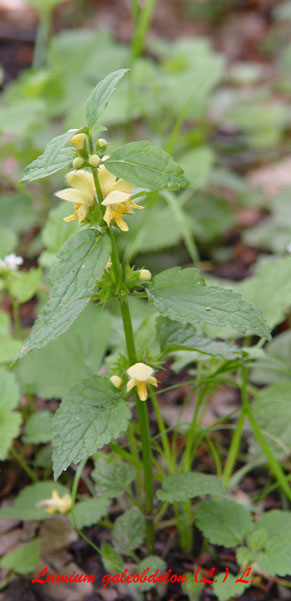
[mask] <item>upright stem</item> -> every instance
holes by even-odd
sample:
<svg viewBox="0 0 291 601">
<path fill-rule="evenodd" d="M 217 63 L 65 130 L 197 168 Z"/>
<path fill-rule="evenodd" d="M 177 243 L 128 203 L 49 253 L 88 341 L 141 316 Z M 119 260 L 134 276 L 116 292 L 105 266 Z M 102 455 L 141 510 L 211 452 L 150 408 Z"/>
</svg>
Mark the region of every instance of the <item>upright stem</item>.
<svg viewBox="0 0 291 601">
<path fill-rule="evenodd" d="M 146 534 L 147 550 L 149 554 L 153 552 L 154 542 L 154 528 L 152 515 L 153 507 L 153 482 L 152 459 L 152 455 L 150 439 L 150 433 L 148 413 L 146 403 L 140 400 L 136 393 L 136 403 L 141 439 L 143 463 L 144 477 L 145 505 L 144 503 L 145 514 L 147 518 L 146 523 Z M 131 319 L 127 297 L 120 298 L 120 304 L 124 330 L 126 342 L 128 357 L 131 364 L 137 363 L 133 332 Z M 112 259 L 113 267 L 114 264 Z"/>
<path fill-rule="evenodd" d="M 142 452 L 144 477 L 144 488 L 145 498 L 144 509 L 146 518 L 146 536 L 147 550 L 150 555 L 153 552 L 154 544 L 154 529 L 152 513 L 153 511 L 153 480 L 152 457 L 151 442 L 148 413 L 146 403 L 141 401 L 136 393 L 136 404 L 140 431 Z M 116 242 L 113 231 L 108 227 L 108 232 L 111 242 L 112 250 L 111 254 L 112 266 L 117 286 L 116 289 L 119 299 L 127 350 L 128 358 L 131 365 L 137 362 L 132 323 L 127 296 L 127 291 L 123 279 L 123 274 L 122 267 L 119 260 Z M 99 181 L 97 169 L 92 169 L 98 201 L 101 204 L 103 200 L 103 196 Z M 91 138 L 89 143 L 92 144 Z"/>
</svg>

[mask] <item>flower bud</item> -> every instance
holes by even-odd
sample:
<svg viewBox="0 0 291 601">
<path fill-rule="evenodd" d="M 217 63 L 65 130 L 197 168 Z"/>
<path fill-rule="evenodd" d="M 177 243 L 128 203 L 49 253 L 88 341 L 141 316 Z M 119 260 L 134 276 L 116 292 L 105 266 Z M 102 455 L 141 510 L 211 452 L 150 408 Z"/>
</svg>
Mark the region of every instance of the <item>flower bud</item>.
<svg viewBox="0 0 291 601">
<path fill-rule="evenodd" d="M 108 143 L 107 142 L 105 139 L 101 138 L 100 137 L 97 141 L 97 143 L 100 148 L 104 148 L 104 149 L 106 148 Z"/>
<path fill-rule="evenodd" d="M 110 380 L 114 387 L 118 389 L 122 386 L 123 381 L 121 377 L 116 375 L 112 375 L 114 376 L 111 376 Z"/>
<path fill-rule="evenodd" d="M 150 281 L 152 277 L 152 275 L 150 271 L 146 269 L 141 269 L 139 273 L 139 279 L 143 281 Z"/>
<path fill-rule="evenodd" d="M 99 166 L 100 162 L 100 157 L 96 154 L 94 154 L 89 156 L 89 160 L 88 161 L 90 166 L 95 168 Z"/>
<path fill-rule="evenodd" d="M 84 160 L 80 157 L 76 157 L 73 161 L 73 163 L 72 164 L 74 169 L 79 169 L 83 166 L 84 162 Z"/>
<path fill-rule="evenodd" d="M 73 136 L 69 142 L 69 144 L 74 146 L 79 150 L 83 150 L 85 146 L 86 142 L 86 135 L 83 133 L 78 133 Z"/>
</svg>

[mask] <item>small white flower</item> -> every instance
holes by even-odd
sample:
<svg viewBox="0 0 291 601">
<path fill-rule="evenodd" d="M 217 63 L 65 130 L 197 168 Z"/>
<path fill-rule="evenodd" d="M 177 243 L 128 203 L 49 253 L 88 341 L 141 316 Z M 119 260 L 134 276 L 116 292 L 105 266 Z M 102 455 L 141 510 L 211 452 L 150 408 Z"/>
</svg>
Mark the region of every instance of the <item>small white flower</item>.
<svg viewBox="0 0 291 601">
<path fill-rule="evenodd" d="M 5 268 L 7 268 L 13 271 L 17 271 L 19 266 L 23 265 L 23 258 L 12 253 L 12 254 L 5 256 L 4 260 L 1 260 L 0 265 L 0 267 Z"/>
</svg>

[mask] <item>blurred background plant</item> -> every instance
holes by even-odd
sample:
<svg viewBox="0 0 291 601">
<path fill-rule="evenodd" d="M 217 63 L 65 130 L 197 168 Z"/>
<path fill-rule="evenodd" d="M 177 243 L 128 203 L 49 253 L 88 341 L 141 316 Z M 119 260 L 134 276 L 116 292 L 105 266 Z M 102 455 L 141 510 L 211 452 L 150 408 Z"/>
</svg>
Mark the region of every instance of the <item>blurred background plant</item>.
<svg viewBox="0 0 291 601">
<path fill-rule="evenodd" d="M 285 462 L 291 450 L 286 418 L 290 393 L 291 338 L 290 333 L 291 279 L 291 129 L 290 108 L 291 86 L 291 2 L 270 0 L 143 0 L 65 0 L 0 0 L 1 76 L 0 123 L 1 186 L 0 191 L 0 294 L 1 298 L 0 325 L 1 400 L 0 459 L 13 456 L 34 482 L 38 467 L 50 474 L 50 429 L 41 426 L 48 418 L 45 400 L 50 400 L 50 409 L 77 382 L 115 360 L 120 349 L 119 321 L 114 304 L 105 310 L 92 304 L 63 336 L 39 352 L 30 354 L 11 374 L 8 369 L 18 354 L 20 343 L 46 299 L 49 288 L 48 271 L 65 241 L 76 231 L 77 223 L 63 223 L 71 208 L 54 198 L 54 192 L 64 186 L 62 173 L 36 183 L 19 186 L 25 166 L 42 152 L 52 136 L 83 125 L 85 101 L 94 85 L 112 71 L 128 66 L 131 70 L 129 78 L 121 82 L 102 118 L 111 132 L 101 133 L 108 141 L 108 154 L 124 142 L 147 139 L 171 153 L 184 169 L 191 186 L 186 191 L 151 193 L 143 211 L 134 216 L 127 236 L 118 235 L 119 250 L 127 261 L 156 273 L 167 267 L 193 264 L 220 282 L 239 291 L 245 298 L 261 308 L 275 336 L 265 347 L 251 351 L 256 362 L 251 374 L 251 384 L 267 386 L 254 403 L 256 419 L 263 430 L 269 432 L 275 455 Z M 154 338 L 155 318 L 139 299 L 133 299 L 132 305 L 140 348 Z M 204 369 L 209 357 L 197 362 L 197 354 L 176 352 L 172 366 L 175 372 L 188 366 L 192 375 Z M 249 455 L 244 457 L 249 469 L 265 461 L 254 440 L 249 435 Z M 208 330 L 209 337 L 233 338 L 233 331 Z M 14 255 L 24 260 L 12 267 L 7 257 Z M 275 411 L 272 402 L 274 393 L 280 402 Z M 30 445 L 41 445 L 34 456 Z M 90 333 L 85 341 L 83 335 L 85 329 Z M 172 423 L 166 408 L 164 415 Z"/>
</svg>

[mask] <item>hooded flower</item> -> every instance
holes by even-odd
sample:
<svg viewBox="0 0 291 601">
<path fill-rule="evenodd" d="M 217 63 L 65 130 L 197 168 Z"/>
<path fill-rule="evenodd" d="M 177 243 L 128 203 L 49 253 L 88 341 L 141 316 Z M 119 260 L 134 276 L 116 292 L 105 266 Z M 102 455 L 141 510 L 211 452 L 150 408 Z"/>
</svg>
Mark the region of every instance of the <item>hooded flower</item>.
<svg viewBox="0 0 291 601">
<path fill-rule="evenodd" d="M 128 226 L 123 218 L 123 214 L 133 214 L 133 208 L 138 209 L 143 209 L 143 207 L 135 204 L 130 199 L 130 192 L 133 185 L 122 179 L 117 180 L 114 175 L 109 172 L 104 165 L 100 166 L 98 174 L 101 188 L 104 198 L 102 203 L 106 208 L 104 219 L 108 226 L 110 226 L 111 221 L 114 221 L 119 228 L 123 231 L 128 231 Z"/>
<path fill-rule="evenodd" d="M 56 196 L 64 200 L 74 203 L 75 209 L 74 213 L 63 220 L 69 222 L 77 218 L 81 222 L 88 216 L 90 209 L 94 204 L 95 196 L 95 188 L 93 176 L 92 174 L 84 170 L 70 171 L 66 177 L 67 183 L 72 187 L 61 190 L 55 194 Z"/>
<path fill-rule="evenodd" d="M 150 384 L 154 386 L 158 385 L 156 378 L 152 376 L 154 370 L 149 366 L 141 362 L 132 365 L 127 371 L 128 376 L 129 375 L 130 379 L 127 384 L 127 390 L 129 391 L 136 386 L 137 388 L 138 395 L 141 401 L 145 401 L 148 395 L 147 391 L 146 384 Z"/>
<path fill-rule="evenodd" d="M 70 495 L 66 494 L 62 497 L 59 496 L 57 490 L 53 490 L 52 495 L 50 499 L 40 501 L 35 505 L 38 507 L 47 507 L 46 512 L 50 514 L 59 513 L 64 514 L 71 510 L 72 504 L 72 499 Z"/>
</svg>

